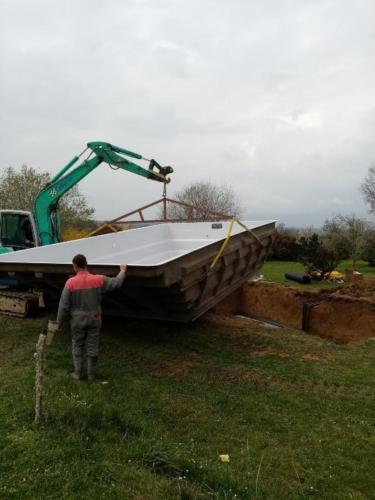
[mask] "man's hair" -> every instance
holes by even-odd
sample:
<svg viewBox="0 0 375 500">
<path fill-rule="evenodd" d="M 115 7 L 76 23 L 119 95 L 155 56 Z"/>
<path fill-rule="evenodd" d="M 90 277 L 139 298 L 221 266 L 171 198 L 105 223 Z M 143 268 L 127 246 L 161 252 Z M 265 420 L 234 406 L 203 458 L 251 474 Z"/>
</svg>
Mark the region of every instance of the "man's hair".
<svg viewBox="0 0 375 500">
<path fill-rule="evenodd" d="M 76 265 L 78 268 L 85 269 L 87 266 L 87 260 L 85 256 L 81 254 L 76 254 L 72 260 L 72 263 Z"/>
</svg>

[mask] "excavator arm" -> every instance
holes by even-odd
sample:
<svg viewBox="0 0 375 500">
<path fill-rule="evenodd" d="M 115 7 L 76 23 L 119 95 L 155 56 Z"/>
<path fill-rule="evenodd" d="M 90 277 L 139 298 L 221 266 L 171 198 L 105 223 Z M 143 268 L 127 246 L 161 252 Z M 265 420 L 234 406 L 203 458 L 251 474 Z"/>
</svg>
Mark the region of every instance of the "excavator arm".
<svg viewBox="0 0 375 500">
<path fill-rule="evenodd" d="M 38 231 L 39 245 L 46 245 L 59 242 L 60 238 L 59 203 L 60 198 L 103 162 L 109 164 L 112 168 L 125 170 L 158 182 L 169 183 L 170 179 L 167 176 L 173 172 L 172 167 L 159 165 L 155 160 L 148 160 L 137 153 L 103 142 L 89 142 L 85 150 L 78 156 L 76 156 L 53 177 L 40 192 L 36 198 L 34 205 L 34 214 Z M 145 160 L 149 162 L 149 167 L 145 168 L 124 157 L 140 160 Z M 91 150 L 89 156 L 79 164 L 73 167 L 87 150 Z"/>
</svg>

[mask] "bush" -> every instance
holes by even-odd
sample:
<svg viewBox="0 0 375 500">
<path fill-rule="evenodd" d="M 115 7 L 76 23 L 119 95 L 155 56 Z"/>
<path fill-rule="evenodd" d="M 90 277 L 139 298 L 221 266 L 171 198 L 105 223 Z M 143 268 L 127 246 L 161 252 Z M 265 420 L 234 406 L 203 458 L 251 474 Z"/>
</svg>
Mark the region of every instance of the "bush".
<svg viewBox="0 0 375 500">
<path fill-rule="evenodd" d="M 375 266 L 375 230 L 370 230 L 367 234 L 364 244 L 363 249 L 362 256 L 361 256 L 363 260 L 367 261 L 370 266 Z"/>
<path fill-rule="evenodd" d="M 69 241 L 84 238 L 88 235 L 89 231 L 86 229 L 70 228 L 68 228 L 62 231 L 62 241 Z"/>
<path fill-rule="evenodd" d="M 327 248 L 318 234 L 315 233 L 308 237 L 301 237 L 298 242 L 299 250 L 299 256 L 298 260 L 306 267 L 306 270 L 309 274 L 319 272 L 321 276 L 331 272 L 336 268 L 340 261 L 340 257 L 338 253 L 331 249 Z"/>
<path fill-rule="evenodd" d="M 270 258 L 277 260 L 284 261 L 292 261 L 298 259 L 298 246 L 296 236 L 286 233 L 281 233 L 277 230 L 272 247 Z"/>
</svg>

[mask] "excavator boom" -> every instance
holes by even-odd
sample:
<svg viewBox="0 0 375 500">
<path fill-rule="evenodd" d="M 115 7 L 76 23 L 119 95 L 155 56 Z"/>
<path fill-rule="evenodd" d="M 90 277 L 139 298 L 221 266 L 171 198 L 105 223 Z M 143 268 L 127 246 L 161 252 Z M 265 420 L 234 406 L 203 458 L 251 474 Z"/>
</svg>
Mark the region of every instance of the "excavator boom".
<svg viewBox="0 0 375 500">
<path fill-rule="evenodd" d="M 116 169 L 122 169 L 130 172 L 158 182 L 169 183 L 170 179 L 167 176 L 173 172 L 172 167 L 159 165 L 155 160 L 148 160 L 141 155 L 109 143 L 96 141 L 88 143 L 86 149 L 78 156 L 76 156 L 55 175 L 40 192 L 37 197 L 34 204 L 34 214 L 38 231 L 39 245 L 45 245 L 60 242 L 60 225 L 58 208 L 61 197 L 103 162 Z M 149 167 L 145 168 L 124 157 L 140 160 L 144 160 L 149 163 Z M 80 158 L 87 150 L 91 150 L 88 157 L 75 167 Z"/>
</svg>

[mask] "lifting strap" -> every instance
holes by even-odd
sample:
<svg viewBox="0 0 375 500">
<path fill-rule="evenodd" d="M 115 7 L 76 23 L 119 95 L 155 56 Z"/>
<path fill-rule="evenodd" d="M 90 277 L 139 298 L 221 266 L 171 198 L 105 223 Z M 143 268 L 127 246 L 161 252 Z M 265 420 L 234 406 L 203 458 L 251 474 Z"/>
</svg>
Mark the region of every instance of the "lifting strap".
<svg viewBox="0 0 375 500">
<path fill-rule="evenodd" d="M 255 238 L 262 247 L 264 247 L 265 246 L 257 235 L 249 228 L 243 223 L 237 219 L 238 218 L 233 217 L 229 226 L 228 230 L 227 235 L 215 257 L 210 265 L 210 270 L 212 270 L 216 265 L 219 259 L 223 253 L 231 237 L 232 230 L 235 222 L 237 223 L 247 231 L 249 235 Z"/>
</svg>

